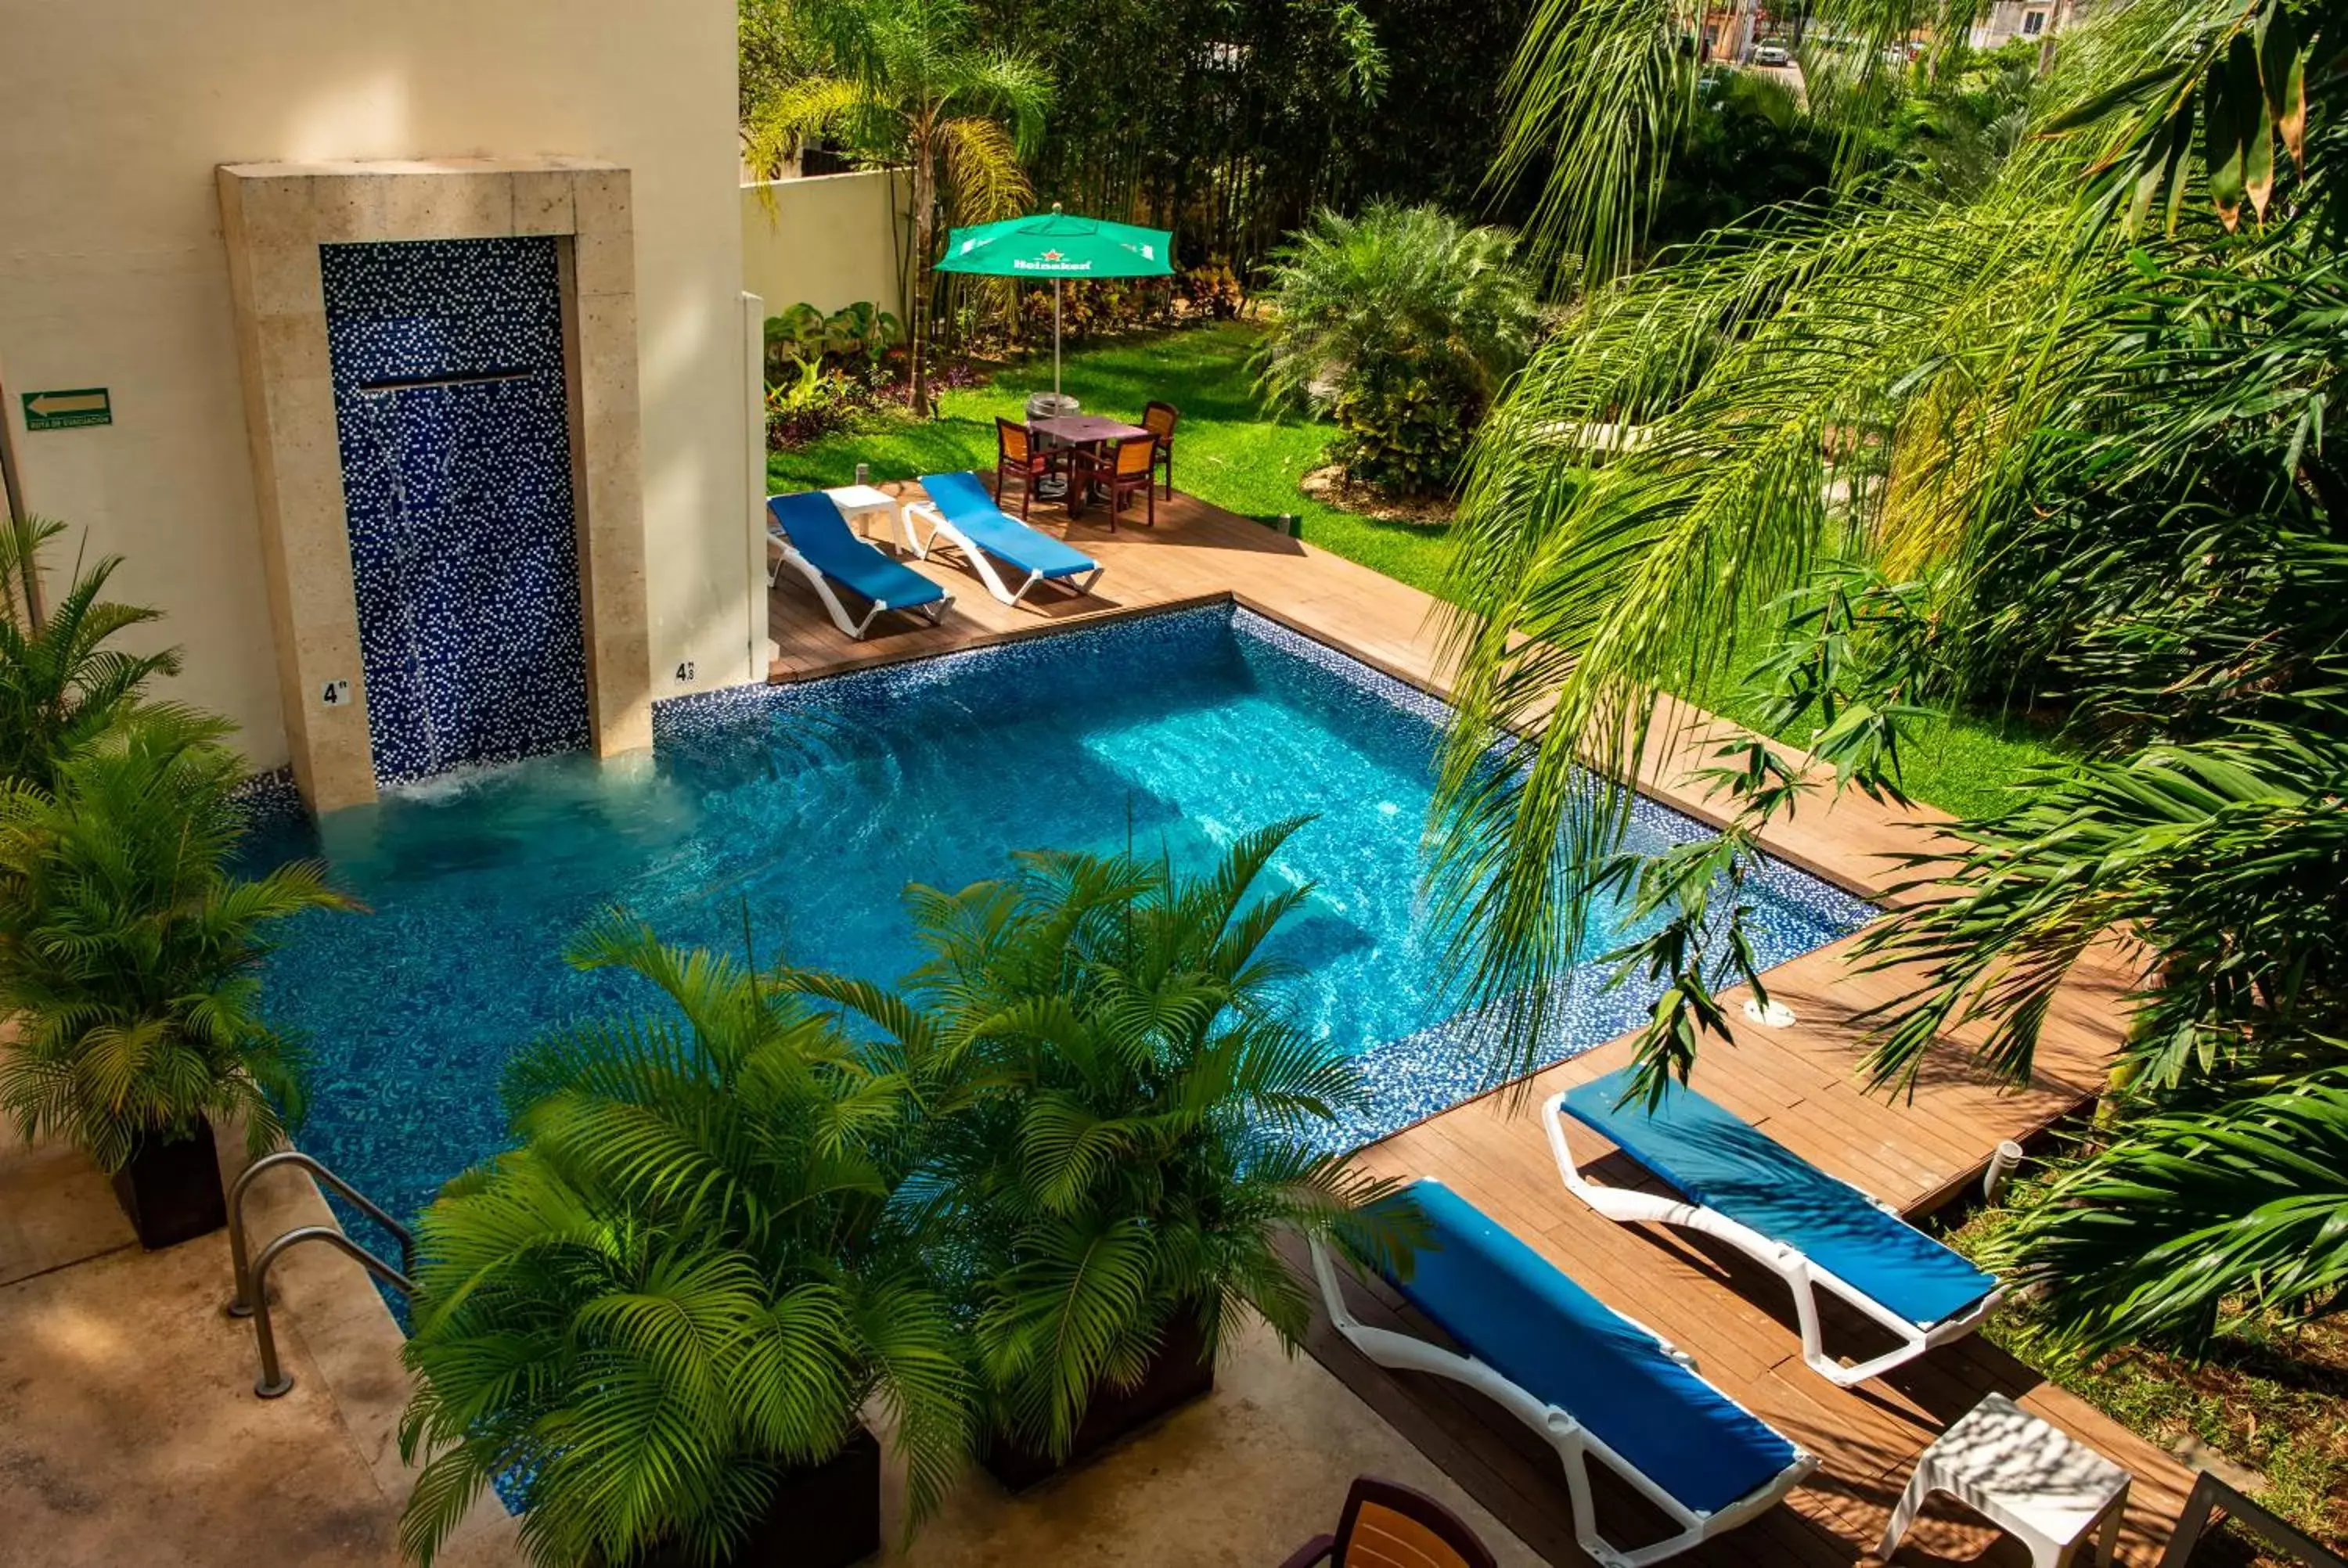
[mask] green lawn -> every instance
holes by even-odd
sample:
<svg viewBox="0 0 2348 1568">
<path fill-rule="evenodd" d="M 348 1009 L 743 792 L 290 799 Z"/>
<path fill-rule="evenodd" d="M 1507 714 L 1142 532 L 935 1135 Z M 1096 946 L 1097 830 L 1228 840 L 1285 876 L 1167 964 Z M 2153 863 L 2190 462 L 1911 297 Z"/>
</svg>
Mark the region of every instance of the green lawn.
<svg viewBox="0 0 2348 1568">
<path fill-rule="evenodd" d="M 1232 513 L 1269 521 L 1286 512 L 1301 518 L 1303 536 L 1314 544 L 1429 592 L 1436 592 L 1452 546 L 1445 528 L 1372 521 L 1324 506 L 1299 493 L 1301 477 L 1322 465 L 1331 429 L 1324 424 L 1266 417 L 1256 403 L 1247 363 L 1257 332 L 1244 323 L 1227 324 L 1122 342 L 1069 354 L 1064 361 L 1062 387 L 1089 412 L 1136 419 L 1153 397 L 1179 408 L 1176 486 Z M 827 438 L 799 451 L 769 455 L 769 482 L 777 490 L 848 484 L 858 461 L 867 462 L 875 478 L 908 478 L 922 473 L 967 468 L 992 477 L 995 450 L 994 417 L 1021 418 L 1027 395 L 1050 387 L 1050 359 L 1040 355 L 999 374 L 995 385 L 950 392 L 942 400 L 940 419 L 926 425 L 895 422 Z"/>
<path fill-rule="evenodd" d="M 1902 788 L 1910 796 L 1962 818 L 1984 815 L 2016 804 L 2013 791 L 2041 769 L 2059 764 L 2067 754 L 2043 733 L 2022 722 L 1988 716 L 1961 715 L 1931 719 L 1918 725 L 1902 745 Z M 1760 728 L 1763 696 L 1725 682 L 1700 702 L 1704 707 L 1748 728 Z M 1808 737 L 1787 733 L 1776 738 L 1799 746 Z"/>
<path fill-rule="evenodd" d="M 1331 429 L 1324 424 L 1266 416 L 1255 400 L 1248 364 L 1258 330 L 1240 323 L 1113 343 L 1067 354 L 1062 384 L 1087 411 L 1137 418 L 1147 401 L 1159 398 L 1180 408 L 1177 487 L 1229 511 L 1267 521 L 1285 512 L 1301 518 L 1303 537 L 1315 545 L 1431 593 L 1437 593 L 1454 544 L 1445 527 L 1375 521 L 1310 500 L 1297 489 L 1302 476 L 1322 465 Z M 992 476 L 995 450 L 994 416 L 1021 417 L 1028 394 L 1049 388 L 1050 361 L 1040 356 L 1001 373 L 994 384 L 947 393 L 933 423 L 886 420 L 768 458 L 769 487 L 778 491 L 849 484 L 860 460 L 882 480 L 963 468 Z M 1915 797 L 1961 816 L 1982 814 L 2003 804 L 2009 785 L 2060 755 L 2023 725 L 1959 717 L 1926 725 L 1906 760 L 1908 789 Z M 1725 684 L 1705 702 L 1728 718 L 1752 723 L 1758 704 Z"/>
</svg>

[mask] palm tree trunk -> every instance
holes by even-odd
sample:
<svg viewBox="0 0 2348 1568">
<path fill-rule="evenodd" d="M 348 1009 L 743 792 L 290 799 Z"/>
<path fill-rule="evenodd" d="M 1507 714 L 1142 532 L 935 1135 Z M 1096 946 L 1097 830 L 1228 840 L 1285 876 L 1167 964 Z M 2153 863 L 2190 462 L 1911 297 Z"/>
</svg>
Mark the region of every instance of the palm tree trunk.
<svg viewBox="0 0 2348 1568">
<path fill-rule="evenodd" d="M 912 297 L 907 301 L 908 309 L 912 405 L 918 416 L 927 418 L 931 413 L 928 354 L 933 282 L 932 264 L 935 215 L 935 149 L 926 119 L 916 125 L 911 139 L 913 223 L 915 251 Z"/>
</svg>

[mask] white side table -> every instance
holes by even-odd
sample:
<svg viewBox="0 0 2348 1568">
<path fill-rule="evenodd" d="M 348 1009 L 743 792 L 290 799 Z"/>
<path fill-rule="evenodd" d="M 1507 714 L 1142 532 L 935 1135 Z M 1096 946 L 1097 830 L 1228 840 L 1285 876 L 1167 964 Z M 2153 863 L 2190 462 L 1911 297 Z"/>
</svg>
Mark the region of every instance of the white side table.
<svg viewBox="0 0 2348 1568">
<path fill-rule="evenodd" d="M 895 497 L 869 485 L 851 485 L 825 491 L 844 518 L 864 537 L 870 538 L 870 519 L 876 516 L 887 518 L 899 540 L 910 551 L 913 547 L 906 535 L 901 508 Z"/>
<path fill-rule="evenodd" d="M 2078 1546 L 2100 1526 L 2096 1563 L 2109 1568 L 2131 1477 L 2127 1471 L 1998 1394 L 1991 1394 L 1927 1448 L 1889 1523 L 1876 1555 L 1888 1563 L 1928 1494 L 1938 1490 L 1953 1497 L 2029 1544 L 2036 1568 L 2061 1568 L 2072 1561 Z"/>
</svg>

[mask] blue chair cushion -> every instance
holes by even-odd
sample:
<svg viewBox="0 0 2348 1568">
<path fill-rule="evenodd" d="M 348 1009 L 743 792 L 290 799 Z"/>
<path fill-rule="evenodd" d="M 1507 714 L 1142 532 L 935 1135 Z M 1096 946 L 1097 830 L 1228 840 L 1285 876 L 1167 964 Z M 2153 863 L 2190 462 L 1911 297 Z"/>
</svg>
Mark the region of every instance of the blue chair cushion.
<svg viewBox="0 0 2348 1568">
<path fill-rule="evenodd" d="M 920 482 L 937 508 L 980 548 L 1023 569 L 1051 579 L 1097 570 L 1097 563 L 1081 551 L 1002 512 L 974 473 L 922 475 Z"/>
<path fill-rule="evenodd" d="M 928 604 L 947 597 L 944 588 L 854 536 L 829 496 L 819 491 L 770 497 L 767 505 L 776 532 L 828 579 L 843 585 L 870 600 L 901 609 Z"/>
<path fill-rule="evenodd" d="M 1653 1112 L 1629 1096 L 1632 1069 L 1625 1069 L 1570 1090 L 1563 1101 L 1569 1112 L 1693 1200 L 1774 1240 L 1782 1241 L 1904 1319 L 1925 1328 L 1964 1312 L 1996 1287 L 1997 1280 L 1939 1242 L 1879 1209 L 1853 1188 L 1826 1174 L 1752 1125 L 1695 1091 L 1673 1082 Z"/>
<path fill-rule="evenodd" d="M 1627 1461 L 1692 1511 L 1712 1513 L 1768 1484 L 1794 1462 L 1797 1452 L 1787 1440 L 1667 1355 L 1653 1336 L 1626 1320 L 1469 1203 L 1436 1181 L 1419 1181 L 1386 1202 L 1415 1204 L 1430 1223 L 1432 1245 L 1416 1250 L 1411 1279 L 1394 1282 L 1403 1295 L 1473 1355 L 1532 1396 L 1568 1412 Z"/>
</svg>

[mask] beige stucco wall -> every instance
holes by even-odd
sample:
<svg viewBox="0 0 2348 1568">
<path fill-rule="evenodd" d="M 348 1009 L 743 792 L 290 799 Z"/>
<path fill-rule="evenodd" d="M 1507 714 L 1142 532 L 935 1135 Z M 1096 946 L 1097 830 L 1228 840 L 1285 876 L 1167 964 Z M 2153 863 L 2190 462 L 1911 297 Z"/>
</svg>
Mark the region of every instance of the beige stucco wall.
<svg viewBox="0 0 2348 1568">
<path fill-rule="evenodd" d="M 871 301 L 901 317 L 901 238 L 898 231 L 904 198 L 901 176 L 890 171 L 870 171 L 745 185 L 740 188 L 745 289 L 762 297 L 770 314 L 804 302 L 829 313 L 860 301 Z"/>
<path fill-rule="evenodd" d="M 741 211 L 735 135 L 735 8 L 722 0 L 404 0 L 395 6 L 328 0 L 121 0 L 98 8 L 0 0 L 0 96 L 15 134 L 0 167 L 0 369 L 26 508 L 88 527 L 95 548 L 126 556 L 117 592 L 166 610 L 163 635 L 187 651 L 177 694 L 229 714 L 258 764 L 287 756 L 263 570 L 215 166 L 252 161 L 560 155 L 608 160 L 632 170 L 635 217 L 644 488 L 654 693 L 677 693 L 676 665 L 693 660 L 698 689 L 764 675 L 749 555 L 741 317 Z M 99 385 L 112 389 L 113 426 L 30 434 L 22 427 L 21 391 Z"/>
</svg>

